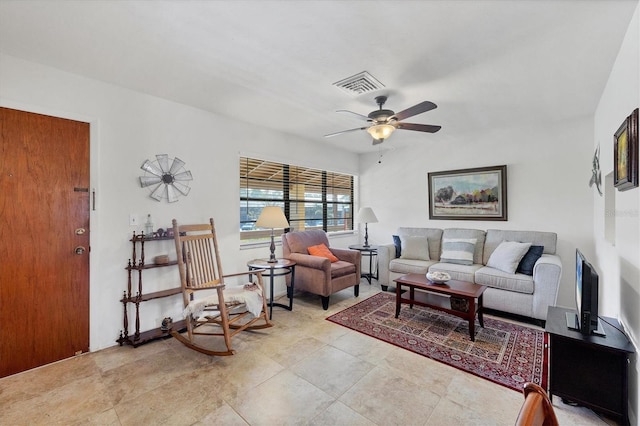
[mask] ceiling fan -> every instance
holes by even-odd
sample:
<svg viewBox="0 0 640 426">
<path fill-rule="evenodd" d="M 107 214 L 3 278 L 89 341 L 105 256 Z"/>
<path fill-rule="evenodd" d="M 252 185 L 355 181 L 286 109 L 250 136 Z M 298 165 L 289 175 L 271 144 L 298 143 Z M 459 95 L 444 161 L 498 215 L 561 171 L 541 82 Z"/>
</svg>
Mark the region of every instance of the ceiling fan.
<svg viewBox="0 0 640 426">
<path fill-rule="evenodd" d="M 366 130 L 373 138 L 373 145 L 379 144 L 389 137 L 394 130 L 399 129 L 418 131 L 423 132 L 434 133 L 440 130 L 442 126 L 410 123 L 404 123 L 402 120 L 437 108 L 437 105 L 429 101 L 424 101 L 411 107 L 397 113 L 391 110 L 385 109 L 381 109 L 387 100 L 387 96 L 378 96 L 374 99 L 379 106 L 378 110 L 373 111 L 366 116 L 361 114 L 346 110 L 339 110 L 336 112 L 344 112 L 352 114 L 370 123 L 366 126 L 333 133 L 325 135 L 325 137 L 331 137 L 345 133 L 361 130 Z"/>
</svg>

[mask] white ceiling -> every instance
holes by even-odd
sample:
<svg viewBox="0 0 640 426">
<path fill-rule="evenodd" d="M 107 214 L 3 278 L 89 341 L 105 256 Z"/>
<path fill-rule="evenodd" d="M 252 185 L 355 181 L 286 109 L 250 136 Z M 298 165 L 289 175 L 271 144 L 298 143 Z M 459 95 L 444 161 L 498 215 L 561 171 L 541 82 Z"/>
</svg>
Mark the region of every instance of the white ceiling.
<svg viewBox="0 0 640 426">
<path fill-rule="evenodd" d="M 442 130 L 435 134 L 398 130 L 384 144 L 385 149 L 466 137 L 488 128 L 539 125 L 593 114 L 638 0 L 306 1 L 62 1 L 0 0 L 0 52 L 15 56 L 299 136 L 322 143 L 329 143 L 356 152 L 376 151 L 364 130 L 326 139 L 322 135 L 363 125 L 351 114 L 337 114 L 335 110 L 346 109 L 365 115 L 377 108 L 373 98 L 380 94 L 390 95 L 385 107 L 397 112 L 426 99 L 438 104 L 438 109 L 405 120 L 409 122 L 442 125 Z M 382 90 L 360 95 L 347 94 L 331 84 L 365 70 L 387 86 Z"/>
</svg>

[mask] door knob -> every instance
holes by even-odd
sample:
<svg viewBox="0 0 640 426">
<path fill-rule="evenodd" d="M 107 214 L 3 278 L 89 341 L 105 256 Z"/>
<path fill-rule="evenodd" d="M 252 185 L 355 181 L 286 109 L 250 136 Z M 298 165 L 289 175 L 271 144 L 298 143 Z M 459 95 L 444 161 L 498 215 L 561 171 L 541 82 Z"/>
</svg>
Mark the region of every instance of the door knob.
<svg viewBox="0 0 640 426">
<path fill-rule="evenodd" d="M 80 255 L 84 254 L 85 250 L 86 251 L 85 247 L 81 246 L 79 246 L 75 248 L 75 254 Z"/>
</svg>

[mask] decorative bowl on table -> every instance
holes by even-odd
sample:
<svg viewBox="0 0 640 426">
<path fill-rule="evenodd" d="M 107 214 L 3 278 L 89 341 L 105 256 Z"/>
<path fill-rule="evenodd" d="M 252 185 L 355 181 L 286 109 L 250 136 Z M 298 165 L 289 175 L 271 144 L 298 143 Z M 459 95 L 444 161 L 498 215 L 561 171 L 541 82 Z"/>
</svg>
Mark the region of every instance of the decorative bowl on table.
<svg viewBox="0 0 640 426">
<path fill-rule="evenodd" d="M 433 272 L 427 272 L 426 274 L 426 278 L 430 281 L 436 284 L 442 284 L 446 282 L 451 279 L 450 275 L 445 272 L 435 271 Z"/>
</svg>

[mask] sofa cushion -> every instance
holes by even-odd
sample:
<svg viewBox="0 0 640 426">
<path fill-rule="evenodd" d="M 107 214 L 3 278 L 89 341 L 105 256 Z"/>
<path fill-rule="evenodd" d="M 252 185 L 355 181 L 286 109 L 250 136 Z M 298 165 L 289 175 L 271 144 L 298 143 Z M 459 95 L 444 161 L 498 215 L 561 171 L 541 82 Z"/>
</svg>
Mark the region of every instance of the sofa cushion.
<svg viewBox="0 0 640 426">
<path fill-rule="evenodd" d="M 475 249 L 476 239 L 453 238 L 449 239 L 443 239 L 442 244 L 442 253 L 439 260 L 444 263 L 449 263 L 465 265 L 472 265 Z"/>
<path fill-rule="evenodd" d="M 423 260 L 430 261 L 428 239 L 426 236 L 400 236 L 401 244 L 401 259 Z"/>
<path fill-rule="evenodd" d="M 344 261 L 338 260 L 338 261 L 331 263 L 331 279 L 344 276 L 356 273 L 356 266 L 352 263 Z"/>
<path fill-rule="evenodd" d="M 532 245 L 528 251 L 520 262 L 516 270 L 517 273 L 522 273 L 528 275 L 533 275 L 533 269 L 538 259 L 542 256 L 544 248 L 543 246 L 536 245 Z"/>
<path fill-rule="evenodd" d="M 440 260 L 441 245 L 441 241 L 443 233 L 443 230 L 438 228 L 427 228 L 405 227 L 399 227 L 396 234 L 400 236 L 427 236 L 429 247 L 429 258 L 433 260 Z"/>
<path fill-rule="evenodd" d="M 438 262 L 435 261 L 413 260 L 411 259 L 392 259 L 389 264 L 389 271 L 402 274 L 416 273 L 417 274 L 426 274 L 430 266 Z"/>
<path fill-rule="evenodd" d="M 511 241 L 503 241 L 493 252 L 489 258 L 486 266 L 488 266 L 510 274 L 514 274 L 520 262 L 530 248 L 531 243 L 523 243 Z"/>
<path fill-rule="evenodd" d="M 429 267 L 429 271 L 435 272 L 438 271 L 442 272 L 446 272 L 450 275 L 452 279 L 462 281 L 470 282 L 474 283 L 475 272 L 485 266 L 481 264 L 465 265 L 449 263 L 441 263 L 436 263 Z"/>
<path fill-rule="evenodd" d="M 483 253 L 485 241 L 485 231 L 483 230 L 462 228 L 448 228 L 443 231 L 442 239 L 476 239 L 475 249 L 473 255 L 473 264 L 486 264 L 483 260 Z"/>
<path fill-rule="evenodd" d="M 521 274 L 511 274 L 486 266 L 477 270 L 475 274 L 475 283 L 481 285 L 493 288 L 529 294 L 533 294 L 534 288 L 534 284 L 532 276 Z"/>
<path fill-rule="evenodd" d="M 336 262 L 339 260 L 329 249 L 325 244 L 321 244 L 317 245 L 311 246 L 307 248 L 309 254 L 315 256 L 323 257 L 328 259 L 332 262 Z"/>
</svg>

